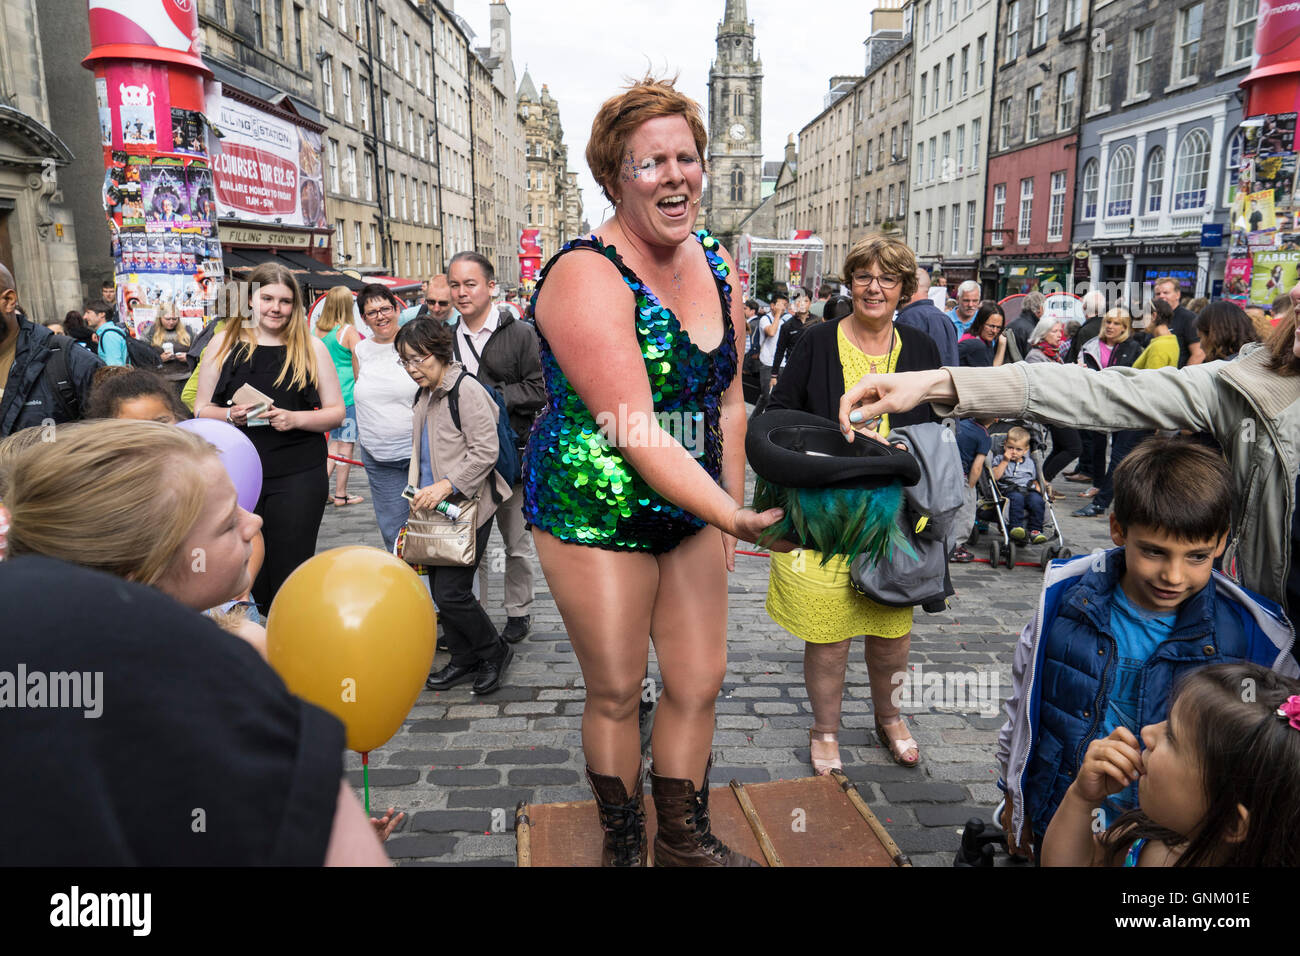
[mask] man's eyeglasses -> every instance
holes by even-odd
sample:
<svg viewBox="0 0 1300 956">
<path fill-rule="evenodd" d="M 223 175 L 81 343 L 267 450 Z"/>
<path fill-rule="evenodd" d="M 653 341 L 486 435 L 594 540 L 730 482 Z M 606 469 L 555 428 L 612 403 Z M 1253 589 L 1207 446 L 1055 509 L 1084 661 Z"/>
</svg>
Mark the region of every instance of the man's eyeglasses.
<svg viewBox="0 0 1300 956">
<path fill-rule="evenodd" d="M 425 304 L 430 307 L 447 307 L 451 305 L 450 300 L 442 300 L 426 299 Z"/>
<path fill-rule="evenodd" d="M 892 290 L 898 287 L 901 281 L 901 277 L 894 275 L 874 275 L 867 273 L 854 273 L 851 277 L 853 284 L 862 287 L 868 287 L 874 280 L 882 290 Z"/>
<path fill-rule="evenodd" d="M 372 321 L 384 316 L 393 314 L 396 310 L 391 306 L 384 306 L 384 307 L 367 311 L 363 315 L 364 318 Z"/>
</svg>

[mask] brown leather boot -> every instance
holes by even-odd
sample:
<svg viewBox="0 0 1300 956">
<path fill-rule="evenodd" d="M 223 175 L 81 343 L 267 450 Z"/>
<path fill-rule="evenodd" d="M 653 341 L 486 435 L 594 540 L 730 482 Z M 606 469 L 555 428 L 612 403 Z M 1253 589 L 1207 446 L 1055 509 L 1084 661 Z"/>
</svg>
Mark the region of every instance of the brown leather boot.
<svg viewBox="0 0 1300 956">
<path fill-rule="evenodd" d="M 638 776 L 633 797 L 629 797 L 620 777 L 594 773 L 588 765 L 586 770 L 587 778 L 595 796 L 601 825 L 604 834 L 601 867 L 646 867 L 647 853 L 643 789 L 644 785 L 644 770 Z"/>
<path fill-rule="evenodd" d="M 760 864 L 730 849 L 711 833 L 708 806 L 708 773 L 713 762 L 710 758 L 702 790 L 696 791 L 691 780 L 662 777 L 650 771 L 651 788 L 657 815 L 658 828 L 654 846 L 654 867 L 754 867 Z"/>
</svg>

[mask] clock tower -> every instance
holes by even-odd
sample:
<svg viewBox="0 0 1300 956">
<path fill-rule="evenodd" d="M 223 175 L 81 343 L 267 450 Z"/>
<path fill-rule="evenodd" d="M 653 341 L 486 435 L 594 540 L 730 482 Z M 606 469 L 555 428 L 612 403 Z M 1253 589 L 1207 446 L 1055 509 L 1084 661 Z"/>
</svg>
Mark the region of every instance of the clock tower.
<svg viewBox="0 0 1300 956">
<path fill-rule="evenodd" d="M 704 223 L 733 254 L 738 225 L 761 203 L 762 148 L 761 143 L 761 103 L 762 65 L 755 52 L 753 23 L 747 17 L 746 0 L 726 0 L 724 16 L 718 27 L 715 59 L 709 73 L 709 187 L 707 192 Z"/>
</svg>

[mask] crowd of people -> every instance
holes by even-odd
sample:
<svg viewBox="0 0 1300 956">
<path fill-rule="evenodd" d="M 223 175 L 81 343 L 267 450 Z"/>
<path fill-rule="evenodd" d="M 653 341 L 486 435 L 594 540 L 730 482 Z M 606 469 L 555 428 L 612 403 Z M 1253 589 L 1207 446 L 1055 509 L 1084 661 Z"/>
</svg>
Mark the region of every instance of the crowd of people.
<svg viewBox="0 0 1300 956">
<path fill-rule="evenodd" d="M 197 332 L 164 310 L 141 335 L 128 336 L 102 298 L 51 329 L 23 316 L 13 276 L 0 269 L 0 615 L 28 622 L 6 640 L 53 670 L 87 648 L 45 639 L 83 629 L 87 605 L 165 679 L 165 694 L 122 691 L 134 712 L 106 725 L 104 750 L 62 715 L 32 713 L 11 727 L 42 744 L 50 788 L 69 783 L 47 756 L 65 743 L 92 764 L 110 758 L 129 729 L 132 744 L 183 753 L 188 735 L 216 735 L 227 747 L 199 782 L 225 773 L 240 838 L 212 850 L 160 833 L 119 774 L 83 802 L 84 842 L 65 845 L 56 863 L 189 862 L 381 863 L 393 813 L 367 824 L 342 774 L 340 722 L 290 695 L 265 662 L 263 619 L 287 577 L 314 554 L 325 507 L 355 507 L 347 470 L 360 463 L 383 547 L 399 549 L 410 517 L 451 503 L 473 514 L 471 561 L 424 568 L 449 658 L 424 686 L 488 696 L 507 683 L 515 645 L 530 633 L 534 549 L 583 674 L 582 747 L 608 865 L 646 865 L 645 786 L 656 806 L 655 865 L 755 866 L 712 834 L 708 806 L 715 705 L 726 670 L 727 584 L 739 541 L 757 542 L 784 514 L 745 506 L 745 431 L 766 414 L 801 412 L 839 426 L 846 441 L 888 442 L 894 430 L 952 418 L 963 468 L 960 530 L 976 532 L 996 495 L 1013 539 L 1047 545 L 1055 478 L 1088 486 L 1076 515 L 1108 515 L 1114 550 L 1049 566 L 1037 612 L 1018 640 L 997 759 L 1007 848 L 1047 864 L 1260 865 L 1300 863 L 1300 672 L 1288 611 L 1300 610 L 1297 499 L 1300 495 L 1300 286 L 1265 317 L 1223 301 L 1185 304 L 1177 279 L 1160 279 L 1142 304 L 1084 295 L 1081 322 L 1065 322 L 1032 290 L 1013 315 L 967 280 L 952 295 L 900 239 L 871 235 L 852 245 L 835 284 L 777 292 L 769 306 L 740 294 L 731 254 L 695 222 L 704 182 L 705 131 L 698 107 L 669 83 L 645 79 L 604 103 L 594 121 L 586 159 L 614 214 L 589 236 L 571 241 L 548 263 L 524 312 L 501 298 L 489 259 L 459 251 L 409 308 L 384 285 L 331 290 L 313 328 L 294 274 L 271 263 L 256 268 L 239 312 Z M 818 775 L 842 768 L 838 736 L 852 640 L 863 637 L 876 735 L 891 760 L 908 769 L 925 761 L 892 692 L 908 665 L 915 610 L 877 603 L 855 589 L 846 559 L 771 540 L 767 614 L 803 644 L 803 679 L 812 710 L 808 757 Z M 262 487 L 247 509 L 214 446 L 184 424 L 192 418 L 224 422 L 248 437 L 261 465 Z M 494 518 L 505 546 L 504 629 L 496 629 L 481 568 Z M 662 679 L 647 761 L 643 757 L 641 697 L 652 643 Z M 26 598 L 53 574 L 86 600 L 34 607 Z M 748 360 L 758 371 L 755 409 L 747 412 L 740 369 Z M 95 830 L 105 813 L 121 816 L 121 840 Z M 30 861 L 31 842 L 0 850 L 1 861 Z M 292 793 L 294 813 L 260 812 Z M 150 615 L 171 640 L 150 637 Z M 960 542 L 948 559 L 974 559 Z"/>
</svg>

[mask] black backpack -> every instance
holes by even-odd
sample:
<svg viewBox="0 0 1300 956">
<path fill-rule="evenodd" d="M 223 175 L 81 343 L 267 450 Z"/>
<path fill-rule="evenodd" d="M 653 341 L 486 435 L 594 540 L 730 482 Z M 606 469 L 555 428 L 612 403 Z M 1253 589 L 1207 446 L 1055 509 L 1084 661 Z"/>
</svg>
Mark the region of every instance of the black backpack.
<svg viewBox="0 0 1300 956">
<path fill-rule="evenodd" d="M 114 332 L 122 336 L 126 342 L 128 363 L 132 367 L 152 370 L 156 370 L 161 367 L 160 352 L 151 345 L 139 339 L 130 337 L 121 329 L 114 325 L 107 325 L 101 328 L 101 333 L 105 331 Z"/>
<path fill-rule="evenodd" d="M 459 412 L 458 395 L 461 383 L 465 377 L 474 378 L 488 393 L 498 406 L 497 431 L 499 446 L 498 459 L 494 468 L 512 488 L 519 480 L 521 468 L 519 454 L 515 444 L 516 436 L 510 425 L 505 402 L 501 393 L 494 387 L 489 385 L 467 371 L 463 370 L 447 395 L 448 407 L 453 422 L 458 430 L 463 431 Z M 494 484 L 490 486 L 493 499 L 499 504 L 501 500 Z"/>
<path fill-rule="evenodd" d="M 71 375 L 67 355 L 69 349 L 80 347 L 76 340 L 66 335 L 54 333 L 50 337 L 47 346 L 49 353 L 42 371 L 45 380 L 50 389 L 63 421 L 69 422 L 81 420 L 82 416 L 79 396 Z"/>
</svg>

